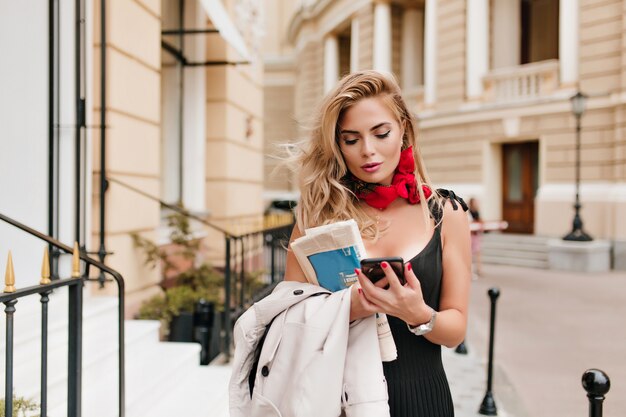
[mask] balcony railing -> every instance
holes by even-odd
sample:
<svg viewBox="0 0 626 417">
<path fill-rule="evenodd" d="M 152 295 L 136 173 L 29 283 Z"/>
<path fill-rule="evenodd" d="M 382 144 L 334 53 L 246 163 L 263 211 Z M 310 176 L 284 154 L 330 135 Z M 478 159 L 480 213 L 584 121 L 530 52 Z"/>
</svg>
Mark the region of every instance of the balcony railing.
<svg viewBox="0 0 626 417">
<path fill-rule="evenodd" d="M 548 60 L 539 62 L 527 64 L 515 67 L 496 69 L 483 78 L 485 94 L 485 102 L 491 102 L 506 103 L 532 100 L 549 95 L 558 88 L 559 80 L 559 60 Z"/>
</svg>

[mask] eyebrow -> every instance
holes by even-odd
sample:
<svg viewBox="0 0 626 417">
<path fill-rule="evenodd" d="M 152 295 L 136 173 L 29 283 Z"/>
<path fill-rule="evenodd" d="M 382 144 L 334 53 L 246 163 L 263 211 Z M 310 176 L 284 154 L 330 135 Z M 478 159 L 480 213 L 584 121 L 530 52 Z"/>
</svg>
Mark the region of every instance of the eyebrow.
<svg viewBox="0 0 626 417">
<path fill-rule="evenodd" d="M 369 130 L 372 131 L 373 131 L 387 124 L 392 124 L 389 122 L 383 122 L 374 126 Z M 359 134 L 360 132 L 352 130 L 343 130 L 343 128 L 340 132 L 341 134 L 348 133 L 355 134 Z"/>
</svg>

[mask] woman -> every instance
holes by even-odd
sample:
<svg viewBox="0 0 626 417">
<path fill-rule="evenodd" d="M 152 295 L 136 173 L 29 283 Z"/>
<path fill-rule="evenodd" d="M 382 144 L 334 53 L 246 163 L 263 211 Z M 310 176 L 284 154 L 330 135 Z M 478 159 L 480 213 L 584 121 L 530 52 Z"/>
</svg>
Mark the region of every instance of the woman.
<svg viewBox="0 0 626 417">
<path fill-rule="evenodd" d="M 399 256 L 404 258 L 407 284 L 403 286 L 388 265 L 382 264 L 387 278 L 374 285 L 357 269 L 358 284 L 351 287 L 352 297 L 350 319 L 355 320 L 380 312 L 387 314 L 398 352 L 397 360 L 383 364 L 388 386 L 390 411 L 393 417 L 408 416 L 452 416 L 454 412 L 449 388 L 441 360 L 441 345 L 453 347 L 463 340 L 466 327 L 471 264 L 469 230 L 467 216 L 458 206 L 453 193 L 441 195 L 433 191 L 417 148 L 414 122 L 401 96 L 399 87 L 391 77 L 375 71 L 364 71 L 346 76 L 324 100 L 306 150 L 298 158 L 301 199 L 297 209 L 297 224 L 293 231 L 292 240 L 300 236 L 304 229 L 352 218 L 359 224 L 368 257 Z M 304 274 L 292 252 L 287 257 L 285 280 L 305 281 Z"/>
</svg>

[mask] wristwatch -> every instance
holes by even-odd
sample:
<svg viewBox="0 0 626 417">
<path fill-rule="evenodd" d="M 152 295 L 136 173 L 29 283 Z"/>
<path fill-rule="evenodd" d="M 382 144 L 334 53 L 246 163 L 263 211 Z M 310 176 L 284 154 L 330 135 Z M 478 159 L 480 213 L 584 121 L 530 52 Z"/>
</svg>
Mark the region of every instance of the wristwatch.
<svg viewBox="0 0 626 417">
<path fill-rule="evenodd" d="M 426 323 L 416 326 L 412 326 L 407 323 L 408 330 L 412 333 L 419 336 L 426 334 L 433 330 L 437 314 L 437 313 L 433 308 L 430 320 Z"/>
</svg>

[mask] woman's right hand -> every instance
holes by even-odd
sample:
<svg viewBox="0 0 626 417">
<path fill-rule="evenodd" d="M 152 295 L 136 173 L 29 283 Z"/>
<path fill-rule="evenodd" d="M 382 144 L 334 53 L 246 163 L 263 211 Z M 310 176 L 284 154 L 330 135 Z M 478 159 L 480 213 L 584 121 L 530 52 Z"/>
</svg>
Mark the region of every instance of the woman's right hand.
<svg viewBox="0 0 626 417">
<path fill-rule="evenodd" d="M 360 283 L 357 282 L 350 287 L 351 292 L 351 302 L 350 321 L 360 319 L 375 314 L 381 310 L 374 304 L 367 301 L 364 296 Z M 374 284 L 376 287 L 383 288 L 387 285 L 387 279 L 383 279 Z"/>
</svg>

